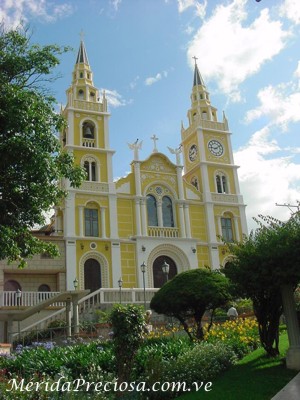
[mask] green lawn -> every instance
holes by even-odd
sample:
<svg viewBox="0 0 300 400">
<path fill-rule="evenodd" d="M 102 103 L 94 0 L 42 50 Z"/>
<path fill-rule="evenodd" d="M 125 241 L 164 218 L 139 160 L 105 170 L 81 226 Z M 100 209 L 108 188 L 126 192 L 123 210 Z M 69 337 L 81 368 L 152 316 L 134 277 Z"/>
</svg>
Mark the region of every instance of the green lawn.
<svg viewBox="0 0 300 400">
<path fill-rule="evenodd" d="M 184 400 L 212 399 L 217 400 L 269 400 L 289 382 L 298 372 L 286 369 L 284 363 L 284 356 L 288 347 L 287 333 L 280 335 L 280 356 L 274 359 L 266 357 L 264 350 L 258 349 L 244 358 L 236 365 L 231 368 L 219 377 L 213 381 L 212 390 L 208 392 L 191 393 L 178 398 Z"/>
</svg>

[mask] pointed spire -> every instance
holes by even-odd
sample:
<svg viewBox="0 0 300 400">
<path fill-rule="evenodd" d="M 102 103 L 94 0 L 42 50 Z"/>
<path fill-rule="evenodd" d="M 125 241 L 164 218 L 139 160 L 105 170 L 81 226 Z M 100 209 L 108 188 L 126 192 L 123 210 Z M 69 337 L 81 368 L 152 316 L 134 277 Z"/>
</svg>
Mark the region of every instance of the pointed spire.
<svg viewBox="0 0 300 400">
<path fill-rule="evenodd" d="M 193 59 L 194 57 L 195 62 L 194 77 L 193 86 L 196 86 L 200 85 L 204 86 L 203 80 L 199 71 L 197 64 L 197 57 L 194 56 Z"/>
<path fill-rule="evenodd" d="M 81 63 L 89 64 L 89 63 L 88 59 L 87 54 L 83 40 L 82 38 L 80 44 L 80 45 L 76 61 L 76 64 Z"/>
</svg>

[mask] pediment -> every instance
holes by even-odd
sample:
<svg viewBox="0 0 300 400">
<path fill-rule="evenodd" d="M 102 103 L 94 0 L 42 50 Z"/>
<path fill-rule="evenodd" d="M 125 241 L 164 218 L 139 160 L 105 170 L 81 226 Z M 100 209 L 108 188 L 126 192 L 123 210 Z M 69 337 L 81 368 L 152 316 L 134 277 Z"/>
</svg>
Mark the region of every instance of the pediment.
<svg viewBox="0 0 300 400">
<path fill-rule="evenodd" d="M 151 155 L 150 156 L 150 157 L 141 163 L 141 170 L 145 171 L 149 171 L 159 173 L 171 173 L 176 174 L 176 165 L 171 162 L 168 157 L 164 155 L 161 153 L 155 153 Z"/>
</svg>

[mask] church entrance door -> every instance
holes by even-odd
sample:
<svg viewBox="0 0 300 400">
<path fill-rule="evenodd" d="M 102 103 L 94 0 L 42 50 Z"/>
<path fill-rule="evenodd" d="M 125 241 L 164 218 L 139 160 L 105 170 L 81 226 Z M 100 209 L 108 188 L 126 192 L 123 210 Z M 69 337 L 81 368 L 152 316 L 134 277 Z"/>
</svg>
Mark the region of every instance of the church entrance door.
<svg viewBox="0 0 300 400">
<path fill-rule="evenodd" d="M 84 286 L 85 290 L 91 290 L 91 293 L 92 292 L 102 287 L 101 278 L 101 269 L 100 265 L 98 261 L 94 259 L 89 259 L 85 262 L 84 267 Z"/>
</svg>

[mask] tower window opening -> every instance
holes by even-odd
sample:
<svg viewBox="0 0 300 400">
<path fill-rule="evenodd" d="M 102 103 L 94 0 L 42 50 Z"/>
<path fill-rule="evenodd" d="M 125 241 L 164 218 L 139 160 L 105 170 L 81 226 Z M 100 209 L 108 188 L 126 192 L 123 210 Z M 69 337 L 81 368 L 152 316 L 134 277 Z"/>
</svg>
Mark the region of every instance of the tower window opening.
<svg viewBox="0 0 300 400">
<path fill-rule="evenodd" d="M 83 78 L 83 72 L 80 72 L 80 78 Z"/>
<path fill-rule="evenodd" d="M 84 169 L 86 173 L 86 180 L 89 181 L 95 181 L 97 180 L 96 167 L 96 162 L 94 161 L 90 161 L 86 160 L 84 163 Z"/>
<path fill-rule="evenodd" d="M 78 98 L 81 100 L 85 99 L 84 98 L 84 90 L 80 89 L 78 92 Z"/>
<path fill-rule="evenodd" d="M 197 190 L 199 190 L 198 178 L 195 176 L 193 178 L 192 176 L 191 183 Z"/>
<path fill-rule="evenodd" d="M 95 127 L 93 123 L 88 121 L 85 121 L 83 124 L 82 128 L 83 138 L 92 139 L 94 139 L 94 133 Z"/>
<path fill-rule="evenodd" d="M 228 188 L 227 179 L 225 175 L 221 173 L 216 175 L 216 181 L 217 193 L 228 193 Z"/>
</svg>

